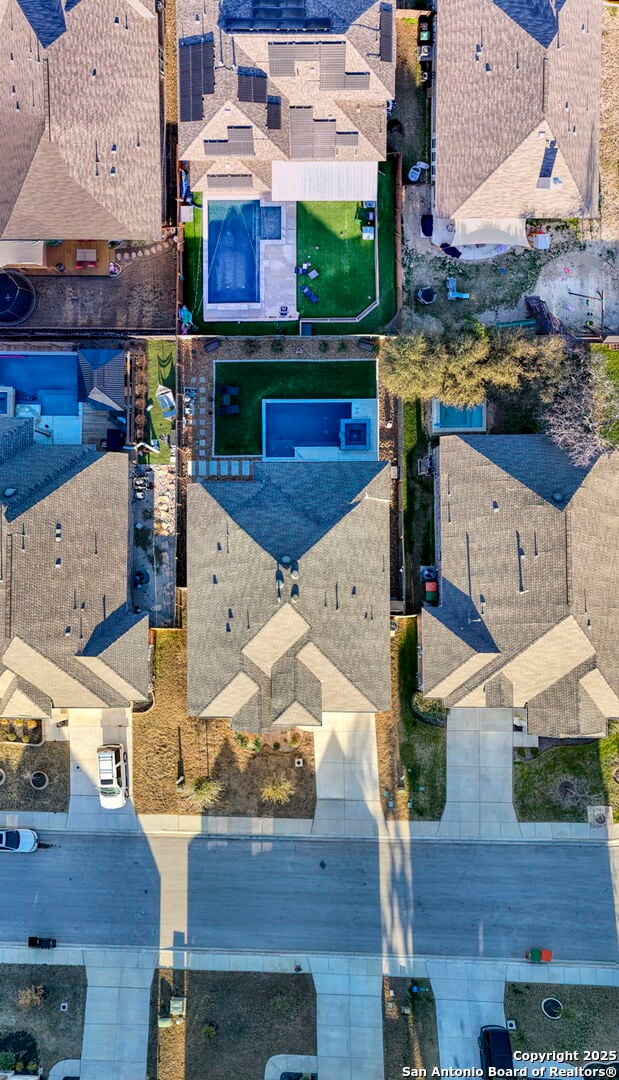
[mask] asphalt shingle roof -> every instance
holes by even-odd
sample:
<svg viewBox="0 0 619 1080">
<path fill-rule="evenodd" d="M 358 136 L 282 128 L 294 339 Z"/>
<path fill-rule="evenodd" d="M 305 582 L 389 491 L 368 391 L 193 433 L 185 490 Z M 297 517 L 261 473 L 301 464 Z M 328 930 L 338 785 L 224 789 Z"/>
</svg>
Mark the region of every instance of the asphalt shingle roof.
<svg viewBox="0 0 619 1080">
<path fill-rule="evenodd" d="M 619 691 L 619 652 L 616 635 L 619 612 L 616 583 L 618 578 L 619 454 L 602 457 L 589 470 L 578 468 L 545 436 L 442 437 L 439 452 L 441 566 L 440 607 L 424 609 L 422 623 L 424 692 L 444 697 L 448 705 L 482 703 L 525 704 L 517 698 L 527 686 L 530 731 L 547 735 L 590 734 L 597 703 L 613 713 L 613 692 Z M 596 702 L 584 698 L 579 678 L 597 668 L 601 677 L 588 683 Z"/>
</svg>

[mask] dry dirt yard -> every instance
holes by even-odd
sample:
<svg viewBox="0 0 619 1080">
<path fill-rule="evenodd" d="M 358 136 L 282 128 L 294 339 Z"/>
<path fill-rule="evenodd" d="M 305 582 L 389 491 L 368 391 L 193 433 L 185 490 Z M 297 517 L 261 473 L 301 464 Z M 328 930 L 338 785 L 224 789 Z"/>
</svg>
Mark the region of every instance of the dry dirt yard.
<svg viewBox="0 0 619 1080">
<path fill-rule="evenodd" d="M 13 1050 L 24 1063 L 23 1075 L 28 1075 L 27 1064 L 35 1060 L 43 1069 L 45 1075 L 56 1062 L 68 1059 L 79 1059 L 81 1055 L 86 989 L 85 969 L 77 966 L 42 965 L 3 965 L 0 971 L 0 1048 Z M 43 987 L 40 1004 L 20 1005 L 18 995 L 26 989 Z M 13 1046 L 9 1036 L 14 1033 L 27 1033 L 31 1040 L 21 1039 Z M 21 1048 L 30 1050 L 25 1062 Z M 61 1011 L 60 1006 L 64 1001 L 69 1009 Z"/>
<path fill-rule="evenodd" d="M 432 1069 L 439 1067 L 438 1040 L 435 1003 L 429 981 L 390 977 L 383 980 L 383 1028 L 385 1075 L 386 1080 L 395 1080 L 403 1075 L 403 1067 L 408 1066 L 418 1070 L 425 1069 L 430 1077 Z M 408 993 L 412 983 L 420 988 L 416 994 Z M 410 1008 L 410 1014 L 402 1014 L 402 1008 Z"/>
<path fill-rule="evenodd" d="M 133 725 L 134 739 L 133 785 L 135 805 L 138 813 L 174 814 L 196 814 L 184 793 L 192 779 L 208 775 L 223 782 L 222 798 L 208 814 L 296 818 L 313 817 L 315 805 L 315 772 L 313 735 L 299 732 L 297 741 L 290 732 L 264 736 L 259 753 L 251 747 L 252 735 L 248 736 L 249 746 L 243 747 L 232 733 L 228 719 L 205 721 L 186 715 L 186 675 L 187 653 L 185 630 L 156 630 L 155 635 L 154 704 L 147 712 L 134 713 Z M 275 807 L 260 800 L 260 791 L 266 780 L 284 775 L 294 783 L 294 793 L 287 804 Z M 184 790 L 176 782 L 180 772 L 185 776 Z M 303 768 L 295 768 L 296 757 L 304 758 Z"/>
<path fill-rule="evenodd" d="M 69 793 L 69 743 L 48 741 L 38 746 L 34 746 L 5 742 L 0 742 L 0 768 L 6 777 L 0 787 L 0 811 L 14 810 L 50 812 L 64 812 L 68 809 Z M 35 790 L 30 783 L 30 777 L 34 771 L 44 771 L 50 779 L 47 787 L 41 790 Z"/>
<path fill-rule="evenodd" d="M 151 1019 L 149 1049 L 148 1080 L 235 1080 L 254 1080 L 263 1077 L 267 1061 L 276 1054 L 316 1055 L 316 998 L 312 976 L 303 974 L 229 973 L 198 971 L 174 971 L 167 969 L 155 974 L 151 999 Z M 186 1023 L 158 1029 L 158 1017 L 169 1016 L 170 996 L 185 996 L 187 1001 Z"/>
</svg>

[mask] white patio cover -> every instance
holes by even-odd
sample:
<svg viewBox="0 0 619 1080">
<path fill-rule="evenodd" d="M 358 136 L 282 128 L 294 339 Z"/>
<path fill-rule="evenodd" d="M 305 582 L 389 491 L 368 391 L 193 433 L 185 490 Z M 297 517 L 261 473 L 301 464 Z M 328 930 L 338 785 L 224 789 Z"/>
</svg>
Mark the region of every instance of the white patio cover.
<svg viewBox="0 0 619 1080">
<path fill-rule="evenodd" d="M 2 240 L 0 244 L 0 267 L 7 266 L 31 265 L 40 266 L 45 265 L 44 254 L 45 246 L 44 241 L 24 241 Z"/>
<path fill-rule="evenodd" d="M 494 218 L 474 218 L 454 219 L 455 231 L 452 242 L 456 246 L 483 244 L 504 244 L 512 246 L 530 247 L 526 231 L 526 218 Z"/>
<path fill-rule="evenodd" d="M 310 161 L 296 162 L 274 161 L 272 165 L 272 201 L 375 201 L 377 197 L 377 162 L 316 162 Z"/>
</svg>

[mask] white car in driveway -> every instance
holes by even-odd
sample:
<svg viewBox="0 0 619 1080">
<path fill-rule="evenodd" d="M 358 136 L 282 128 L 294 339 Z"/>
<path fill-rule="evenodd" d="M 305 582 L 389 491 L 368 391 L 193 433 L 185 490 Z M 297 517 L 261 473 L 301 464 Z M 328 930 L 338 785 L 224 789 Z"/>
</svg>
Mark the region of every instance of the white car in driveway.
<svg viewBox="0 0 619 1080">
<path fill-rule="evenodd" d="M 39 843 L 39 839 L 37 833 L 30 829 L 26 828 L 20 829 L 0 830 L 0 851 L 4 851 L 24 853 L 29 853 L 35 851 Z"/>
<path fill-rule="evenodd" d="M 102 807 L 108 809 L 118 809 L 124 806 L 129 796 L 127 768 L 127 754 L 123 746 L 118 744 L 100 746 L 97 751 L 98 769 L 99 796 Z"/>
</svg>

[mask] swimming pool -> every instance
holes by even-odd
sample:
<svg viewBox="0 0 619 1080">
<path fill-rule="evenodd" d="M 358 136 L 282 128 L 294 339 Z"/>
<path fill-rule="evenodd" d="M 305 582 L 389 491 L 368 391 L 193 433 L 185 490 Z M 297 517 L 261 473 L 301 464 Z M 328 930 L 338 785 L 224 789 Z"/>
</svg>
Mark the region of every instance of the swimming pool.
<svg viewBox="0 0 619 1080">
<path fill-rule="evenodd" d="M 263 426 L 264 458 L 269 459 L 289 459 L 295 457 L 295 447 L 340 447 L 340 421 L 352 417 L 352 402 L 343 400 L 314 400 L 312 401 L 263 401 Z"/>
<path fill-rule="evenodd" d="M 258 200 L 246 202 L 215 200 L 209 200 L 207 208 L 207 303 L 212 304 L 260 303 L 260 204 Z"/>
<path fill-rule="evenodd" d="M 78 414 L 78 395 L 77 358 L 76 353 L 0 353 L 0 386 L 15 388 L 15 404 L 38 403 L 41 407 L 41 415 L 62 415 L 66 416 Z"/>
<path fill-rule="evenodd" d="M 470 431 L 486 431 L 486 407 L 485 402 L 473 407 L 460 407 L 448 406 L 436 399 L 432 399 L 432 431 L 436 434 L 451 432 Z"/>
</svg>

